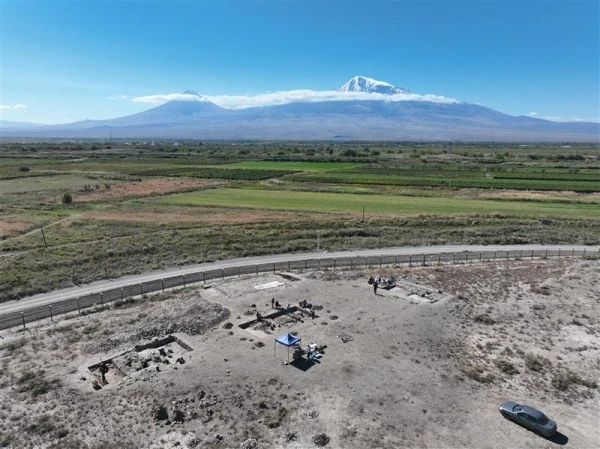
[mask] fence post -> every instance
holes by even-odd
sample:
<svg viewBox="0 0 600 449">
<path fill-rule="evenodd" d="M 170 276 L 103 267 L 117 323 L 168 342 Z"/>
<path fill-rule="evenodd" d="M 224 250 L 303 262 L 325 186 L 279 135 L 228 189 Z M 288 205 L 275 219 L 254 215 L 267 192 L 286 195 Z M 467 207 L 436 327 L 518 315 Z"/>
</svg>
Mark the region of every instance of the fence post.
<svg viewBox="0 0 600 449">
<path fill-rule="evenodd" d="M 336 269 L 336 258 L 333 258 L 333 268 L 335 272 Z"/>
<path fill-rule="evenodd" d="M 466 256 L 467 255 L 466 260 L 467 264 L 469 261 L 469 256 L 470 254 L 467 250 Z"/>
<path fill-rule="evenodd" d="M 78 313 L 81 314 L 80 304 L 79 297 L 76 297 L 77 306 L 78 310 Z"/>
<path fill-rule="evenodd" d="M 496 259 L 497 255 L 497 251 L 494 251 L 494 262 Z"/>
<path fill-rule="evenodd" d="M 222 279 L 224 279 L 224 268 L 221 269 Z"/>
<path fill-rule="evenodd" d="M 304 260 L 305 270 L 307 269 L 307 260 L 306 259 Z"/>
<path fill-rule="evenodd" d="M 453 263 L 457 262 L 456 261 L 456 253 L 453 253 Z"/>
<path fill-rule="evenodd" d="M 479 262 L 483 261 L 482 260 L 482 252 L 480 252 L 479 257 Z"/>
<path fill-rule="evenodd" d="M 523 250 L 521 250 L 520 255 L 520 259 L 524 258 L 523 257 Z"/>
<path fill-rule="evenodd" d="M 548 251 L 547 247 L 545 250 L 544 257 L 545 258 L 547 258 Z"/>
<path fill-rule="evenodd" d="M 140 295 L 143 295 L 143 283 L 140 283 Z"/>
<path fill-rule="evenodd" d="M 273 272 L 274 274 L 276 270 L 275 269 L 275 263 L 272 263 Z"/>
<path fill-rule="evenodd" d="M 22 320 L 23 329 L 26 329 L 24 314 L 21 311 L 20 313 Z"/>
<path fill-rule="evenodd" d="M 409 255 L 409 266 L 412 266 L 412 255 Z"/>
<path fill-rule="evenodd" d="M 441 262 L 441 253 L 438 253 L 438 264 L 442 263 Z"/>
<path fill-rule="evenodd" d="M 350 257 L 350 267 L 352 270 L 353 266 L 353 259 L 354 258 Z"/>
<path fill-rule="evenodd" d="M 365 259 L 365 268 L 368 268 L 368 256 L 366 256 Z"/>
<path fill-rule="evenodd" d="M 561 255 L 561 250 L 559 247 L 558 252 L 558 256 L 560 259 Z"/>
<path fill-rule="evenodd" d="M 586 252 L 586 248 L 584 248 L 582 257 L 585 257 Z"/>
<path fill-rule="evenodd" d="M 202 272 L 203 276 L 203 283 L 205 283 L 205 271 Z"/>
<path fill-rule="evenodd" d="M 573 247 L 572 252 L 572 257 L 574 257 L 574 253 L 575 249 Z"/>
<path fill-rule="evenodd" d="M 161 287 L 163 294 L 164 292 L 164 279 L 161 279 Z"/>
<path fill-rule="evenodd" d="M 382 265 L 382 257 L 380 254 L 379 259 L 379 266 L 381 269 Z"/>
<path fill-rule="evenodd" d="M 122 288 L 120 289 L 121 295 L 121 300 L 125 299 L 124 298 L 124 289 Z"/>
<path fill-rule="evenodd" d="M 426 261 L 426 256 L 424 252 L 423 256 L 423 260 L 422 264 L 425 265 Z"/>
<path fill-rule="evenodd" d="M 238 277 L 241 277 L 240 270 L 240 266 L 238 266 L 237 269 Z"/>
<path fill-rule="evenodd" d="M 103 294 L 104 293 L 100 292 L 101 303 L 104 308 L 104 299 Z"/>
<path fill-rule="evenodd" d="M 321 260 L 319 257 L 318 262 L 318 268 L 321 269 Z"/>
<path fill-rule="evenodd" d="M 185 275 L 186 274 L 182 275 L 184 289 L 186 286 L 186 280 Z"/>
<path fill-rule="evenodd" d="M 51 321 L 53 321 L 52 306 L 51 304 L 47 306 L 49 307 Z"/>
<path fill-rule="evenodd" d="M 531 255 L 531 259 L 533 259 L 534 255 L 534 250 L 532 249 Z"/>
<path fill-rule="evenodd" d="M 259 272 L 258 265 L 259 264 L 256 264 L 256 272 L 257 276 Z"/>
<path fill-rule="evenodd" d="M 287 268 L 288 272 L 291 271 L 290 266 L 290 261 L 288 260 L 287 264 Z"/>
<path fill-rule="evenodd" d="M 397 255 L 394 255 L 394 264 L 397 264 Z"/>
</svg>

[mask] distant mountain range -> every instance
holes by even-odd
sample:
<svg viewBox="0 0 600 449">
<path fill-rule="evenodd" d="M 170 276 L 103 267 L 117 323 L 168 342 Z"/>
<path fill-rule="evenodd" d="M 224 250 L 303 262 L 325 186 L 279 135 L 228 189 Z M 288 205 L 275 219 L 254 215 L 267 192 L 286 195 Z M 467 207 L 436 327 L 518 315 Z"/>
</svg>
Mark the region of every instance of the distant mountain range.
<svg viewBox="0 0 600 449">
<path fill-rule="evenodd" d="M 132 138 L 215 139 L 219 140 L 248 139 L 276 140 L 447 140 L 516 141 L 600 141 L 600 124 L 583 122 L 560 123 L 524 116 L 511 116 L 480 105 L 450 101 L 428 101 L 427 97 L 411 94 L 408 90 L 366 77 L 357 76 L 330 92 L 339 93 L 340 97 L 323 101 L 299 101 L 283 104 L 234 110 L 221 107 L 193 91 L 184 92 L 184 100 L 173 100 L 152 109 L 132 115 L 106 120 L 88 120 L 60 125 L 20 124 L 16 122 L 1 122 L 1 137 L 76 138 Z"/>
</svg>

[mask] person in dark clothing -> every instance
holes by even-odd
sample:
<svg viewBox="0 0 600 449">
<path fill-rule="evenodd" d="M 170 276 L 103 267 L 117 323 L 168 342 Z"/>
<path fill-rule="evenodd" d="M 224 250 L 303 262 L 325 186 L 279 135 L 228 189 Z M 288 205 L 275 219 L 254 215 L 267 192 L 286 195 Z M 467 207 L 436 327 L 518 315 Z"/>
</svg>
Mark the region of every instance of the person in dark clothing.
<svg viewBox="0 0 600 449">
<path fill-rule="evenodd" d="M 376 280 L 373 284 L 374 294 L 377 294 L 378 283 Z"/>
<path fill-rule="evenodd" d="M 100 364 L 99 371 L 101 374 L 101 379 L 103 384 L 107 384 L 107 382 L 105 376 L 106 374 L 109 370 L 109 368 L 106 362 L 103 362 Z"/>
<path fill-rule="evenodd" d="M 274 308 L 275 300 L 275 298 L 272 298 L 271 303 L 271 307 Z"/>
<path fill-rule="evenodd" d="M 280 309 L 281 307 L 280 303 L 277 301 L 275 303 L 275 307 L 276 309 Z"/>
</svg>

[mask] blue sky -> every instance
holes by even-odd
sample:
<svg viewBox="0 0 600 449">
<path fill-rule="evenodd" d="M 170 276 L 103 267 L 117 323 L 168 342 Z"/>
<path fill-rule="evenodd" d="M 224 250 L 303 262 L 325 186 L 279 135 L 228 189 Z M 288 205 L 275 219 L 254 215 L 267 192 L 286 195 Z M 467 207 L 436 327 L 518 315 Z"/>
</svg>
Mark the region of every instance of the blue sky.
<svg viewBox="0 0 600 449">
<path fill-rule="evenodd" d="M 0 0 L 1 108 L 2 120 L 58 123 L 85 119 L 103 119 L 135 113 L 154 106 L 132 98 L 183 92 L 189 88 L 208 96 L 251 95 L 299 89 L 325 90 L 338 86 L 356 74 L 384 80 L 419 94 L 434 94 L 472 103 L 479 103 L 510 114 L 599 120 L 600 114 L 600 9 L 597 1 L 397 1 L 317 1 L 155 2 L 32 2 Z"/>
</svg>

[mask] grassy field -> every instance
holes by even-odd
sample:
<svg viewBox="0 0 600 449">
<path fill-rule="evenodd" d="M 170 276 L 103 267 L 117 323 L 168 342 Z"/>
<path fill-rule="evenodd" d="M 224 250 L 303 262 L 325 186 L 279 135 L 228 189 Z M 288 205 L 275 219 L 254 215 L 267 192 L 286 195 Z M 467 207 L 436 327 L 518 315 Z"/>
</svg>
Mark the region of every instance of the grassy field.
<svg viewBox="0 0 600 449">
<path fill-rule="evenodd" d="M 412 216 L 420 214 L 447 215 L 486 214 L 498 214 L 510 216 L 537 217 L 598 218 L 600 206 L 595 204 L 553 204 L 523 201 L 504 201 L 419 197 L 407 197 L 388 195 L 373 195 L 265 190 L 222 189 L 171 195 L 161 198 L 160 202 L 168 205 L 209 206 L 264 209 L 351 213 L 360 215 L 364 207 L 368 214 L 382 214 L 402 216 Z"/>
<path fill-rule="evenodd" d="M 555 145 L 462 143 L 326 142 L 126 142 L 106 144 L 99 142 L 2 142 L 0 152 L 0 301 L 84 282 L 138 272 L 160 266 L 202 262 L 241 256 L 316 250 L 318 237 L 321 251 L 390 246 L 457 244 L 564 243 L 600 244 L 600 144 Z M 72 195 L 72 203 L 63 203 L 64 192 Z M 540 218 L 550 218 L 549 225 L 541 225 Z"/>
</svg>

